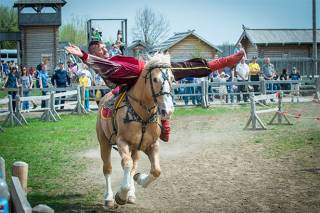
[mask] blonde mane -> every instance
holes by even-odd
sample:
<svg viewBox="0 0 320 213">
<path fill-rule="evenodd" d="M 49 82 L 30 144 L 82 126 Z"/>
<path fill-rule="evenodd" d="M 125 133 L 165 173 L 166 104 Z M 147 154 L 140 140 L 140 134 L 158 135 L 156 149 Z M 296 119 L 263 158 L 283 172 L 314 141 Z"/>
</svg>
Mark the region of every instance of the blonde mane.
<svg viewBox="0 0 320 213">
<path fill-rule="evenodd" d="M 155 67 L 161 65 L 166 65 L 170 66 L 171 64 L 170 59 L 171 61 L 171 59 L 169 54 L 158 53 L 157 52 L 154 56 L 150 57 L 145 66 L 145 70 L 149 70 L 150 68 Z"/>
</svg>

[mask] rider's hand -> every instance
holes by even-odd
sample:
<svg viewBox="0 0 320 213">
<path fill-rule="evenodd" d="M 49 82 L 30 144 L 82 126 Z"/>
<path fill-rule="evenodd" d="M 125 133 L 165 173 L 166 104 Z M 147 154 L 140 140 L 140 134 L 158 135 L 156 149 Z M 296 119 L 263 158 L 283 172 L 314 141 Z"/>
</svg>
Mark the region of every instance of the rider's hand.
<svg viewBox="0 0 320 213">
<path fill-rule="evenodd" d="M 83 54 L 80 48 L 74 45 L 70 45 L 70 46 L 65 47 L 65 49 L 67 52 L 77 56 L 81 58 L 82 56 L 83 58 Z"/>
</svg>

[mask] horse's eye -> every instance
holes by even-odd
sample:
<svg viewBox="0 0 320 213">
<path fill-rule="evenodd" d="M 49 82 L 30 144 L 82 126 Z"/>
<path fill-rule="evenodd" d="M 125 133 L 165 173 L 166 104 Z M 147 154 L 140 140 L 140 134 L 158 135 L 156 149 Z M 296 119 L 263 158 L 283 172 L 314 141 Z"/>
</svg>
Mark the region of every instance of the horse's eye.
<svg viewBox="0 0 320 213">
<path fill-rule="evenodd" d="M 156 83 L 158 82 L 158 79 L 157 78 L 153 78 L 153 82 Z"/>
</svg>

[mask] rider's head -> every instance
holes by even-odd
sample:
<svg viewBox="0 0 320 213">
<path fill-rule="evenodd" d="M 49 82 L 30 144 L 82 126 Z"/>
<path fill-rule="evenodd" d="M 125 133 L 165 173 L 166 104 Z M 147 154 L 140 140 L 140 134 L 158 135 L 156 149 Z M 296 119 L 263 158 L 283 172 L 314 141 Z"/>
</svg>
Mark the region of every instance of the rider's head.
<svg viewBox="0 0 320 213">
<path fill-rule="evenodd" d="M 101 41 L 91 41 L 89 44 L 88 49 L 89 53 L 96 56 L 103 58 L 109 57 L 109 55 L 108 51 L 105 46 L 105 44 Z"/>
</svg>

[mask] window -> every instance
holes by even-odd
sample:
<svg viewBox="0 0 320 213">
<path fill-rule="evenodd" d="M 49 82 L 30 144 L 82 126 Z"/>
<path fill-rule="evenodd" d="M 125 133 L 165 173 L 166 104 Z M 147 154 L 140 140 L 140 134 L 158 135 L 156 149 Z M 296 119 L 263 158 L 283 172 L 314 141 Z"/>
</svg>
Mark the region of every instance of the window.
<svg viewBox="0 0 320 213">
<path fill-rule="evenodd" d="M 3 58 L 7 58 L 7 54 L 5 53 L 1 53 L 0 57 Z"/>
<path fill-rule="evenodd" d="M 9 53 L 8 56 L 8 58 L 17 58 L 17 54 L 15 53 Z"/>
</svg>

